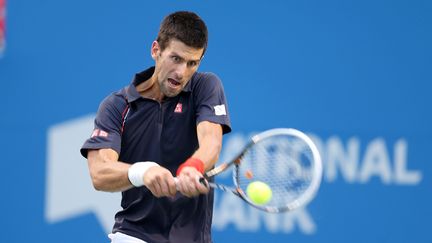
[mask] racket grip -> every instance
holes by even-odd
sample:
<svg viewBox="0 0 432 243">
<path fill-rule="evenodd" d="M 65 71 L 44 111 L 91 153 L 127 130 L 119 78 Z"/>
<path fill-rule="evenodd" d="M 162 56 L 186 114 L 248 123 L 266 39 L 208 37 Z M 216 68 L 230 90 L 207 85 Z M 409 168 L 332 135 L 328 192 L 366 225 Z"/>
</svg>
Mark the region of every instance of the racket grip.
<svg viewBox="0 0 432 243">
<path fill-rule="evenodd" d="M 199 179 L 198 177 L 198 181 L 203 185 L 207 187 L 209 187 L 209 185 L 204 177 L 200 177 Z M 179 179 L 176 177 L 174 177 L 174 183 L 175 181 L 177 191 L 179 191 L 179 187 L 178 182 Z"/>
<path fill-rule="evenodd" d="M 200 177 L 199 180 L 199 182 L 203 185 L 208 188 L 209 186 L 206 179 L 204 177 Z"/>
<path fill-rule="evenodd" d="M 178 178 L 176 177 L 174 177 L 174 181 L 176 186 L 176 190 L 179 191 Z"/>
</svg>

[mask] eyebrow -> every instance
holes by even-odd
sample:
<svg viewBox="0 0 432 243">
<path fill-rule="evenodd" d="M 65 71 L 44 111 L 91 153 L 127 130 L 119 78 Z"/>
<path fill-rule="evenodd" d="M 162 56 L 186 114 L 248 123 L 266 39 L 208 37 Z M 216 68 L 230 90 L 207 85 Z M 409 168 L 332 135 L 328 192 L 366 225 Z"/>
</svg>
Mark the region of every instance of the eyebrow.
<svg viewBox="0 0 432 243">
<path fill-rule="evenodd" d="M 187 60 L 182 56 L 174 51 L 173 51 L 171 55 L 173 55 L 177 56 L 183 60 L 186 60 L 188 62 L 193 62 L 191 61 L 196 62 L 197 62 L 197 63 L 201 61 L 201 58 L 196 60 L 191 59 L 193 60 Z"/>
</svg>

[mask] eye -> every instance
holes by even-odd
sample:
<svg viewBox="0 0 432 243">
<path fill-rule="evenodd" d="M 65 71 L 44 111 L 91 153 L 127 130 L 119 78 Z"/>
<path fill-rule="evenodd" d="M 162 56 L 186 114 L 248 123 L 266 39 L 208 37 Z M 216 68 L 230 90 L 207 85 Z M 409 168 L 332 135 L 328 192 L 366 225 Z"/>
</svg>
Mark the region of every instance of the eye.
<svg viewBox="0 0 432 243">
<path fill-rule="evenodd" d="M 188 61 L 188 66 L 190 67 L 194 67 L 198 65 L 198 62 L 194 61 L 190 61 L 189 63 Z"/>
<path fill-rule="evenodd" d="M 171 56 L 171 58 L 173 61 L 173 62 L 177 63 L 181 62 L 181 58 L 178 56 Z"/>
</svg>

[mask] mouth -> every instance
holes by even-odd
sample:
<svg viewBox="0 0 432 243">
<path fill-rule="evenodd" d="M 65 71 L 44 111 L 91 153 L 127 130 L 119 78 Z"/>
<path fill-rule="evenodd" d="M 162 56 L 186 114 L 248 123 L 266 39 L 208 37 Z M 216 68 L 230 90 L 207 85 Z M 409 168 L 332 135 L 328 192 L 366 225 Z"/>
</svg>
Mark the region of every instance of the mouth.
<svg viewBox="0 0 432 243">
<path fill-rule="evenodd" d="M 170 78 L 168 78 L 168 84 L 169 82 L 170 86 L 175 87 L 175 88 L 180 86 L 181 84 L 181 83 L 174 79 Z"/>
</svg>

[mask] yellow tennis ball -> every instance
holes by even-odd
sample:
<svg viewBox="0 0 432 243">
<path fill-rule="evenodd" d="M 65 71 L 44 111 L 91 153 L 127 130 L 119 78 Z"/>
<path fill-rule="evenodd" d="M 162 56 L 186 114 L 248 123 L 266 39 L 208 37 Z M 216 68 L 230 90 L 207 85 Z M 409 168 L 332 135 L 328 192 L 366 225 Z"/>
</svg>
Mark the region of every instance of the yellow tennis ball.
<svg viewBox="0 0 432 243">
<path fill-rule="evenodd" d="M 270 187 L 265 183 L 260 181 L 256 181 L 251 183 L 247 186 L 246 192 L 251 201 L 255 203 L 255 204 L 262 205 L 267 203 L 271 200 L 272 196 L 272 191 Z"/>
</svg>

